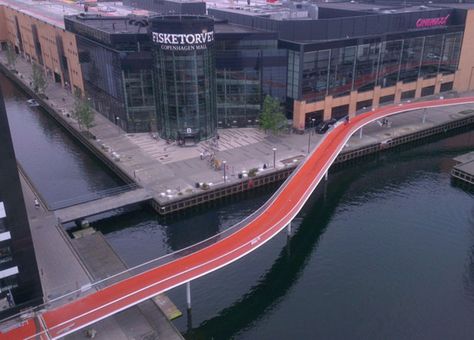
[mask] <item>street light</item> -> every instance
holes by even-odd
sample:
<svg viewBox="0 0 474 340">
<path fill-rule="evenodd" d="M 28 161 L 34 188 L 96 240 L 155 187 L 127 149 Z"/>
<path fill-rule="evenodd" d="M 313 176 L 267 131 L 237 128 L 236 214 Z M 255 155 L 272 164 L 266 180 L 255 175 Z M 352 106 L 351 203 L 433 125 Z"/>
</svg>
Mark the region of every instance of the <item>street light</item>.
<svg viewBox="0 0 474 340">
<path fill-rule="evenodd" d="M 311 126 L 308 136 L 308 155 L 310 152 L 311 136 L 315 120 L 315 118 L 312 118 L 311 121 Z"/>
<path fill-rule="evenodd" d="M 272 148 L 273 152 L 273 167 L 275 170 L 276 166 L 276 154 L 277 148 L 273 147 L 275 148 Z"/>
<path fill-rule="evenodd" d="M 223 167 L 224 179 L 224 183 L 226 183 L 226 163 L 228 163 L 224 160 L 222 161 Z"/>
</svg>

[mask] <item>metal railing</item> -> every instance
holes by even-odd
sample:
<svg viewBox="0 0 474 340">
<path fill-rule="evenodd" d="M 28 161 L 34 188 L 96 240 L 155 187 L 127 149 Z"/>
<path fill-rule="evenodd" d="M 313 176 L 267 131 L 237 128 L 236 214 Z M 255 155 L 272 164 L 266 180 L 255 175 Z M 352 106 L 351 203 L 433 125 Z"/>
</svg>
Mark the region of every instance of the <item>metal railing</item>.
<svg viewBox="0 0 474 340">
<path fill-rule="evenodd" d="M 47 204 L 49 210 L 56 210 L 66 208 L 71 206 L 80 204 L 108 197 L 117 195 L 138 188 L 138 185 L 134 183 L 130 183 L 125 185 L 111 188 L 86 194 L 63 200 L 61 200 L 50 203 Z"/>
</svg>

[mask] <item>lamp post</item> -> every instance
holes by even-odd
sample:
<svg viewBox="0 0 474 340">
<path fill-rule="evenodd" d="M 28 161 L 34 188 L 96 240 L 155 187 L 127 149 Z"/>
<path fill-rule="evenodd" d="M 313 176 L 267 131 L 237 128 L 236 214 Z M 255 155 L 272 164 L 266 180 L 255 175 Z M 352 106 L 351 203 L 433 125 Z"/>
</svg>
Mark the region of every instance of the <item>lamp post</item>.
<svg viewBox="0 0 474 340">
<path fill-rule="evenodd" d="M 311 126 L 308 136 L 308 154 L 310 153 L 311 137 L 312 132 L 315 120 L 315 118 L 312 118 L 311 121 Z"/>
<path fill-rule="evenodd" d="M 226 163 L 227 163 L 224 159 L 222 162 L 223 166 L 224 182 L 225 184 L 226 182 Z"/>
<path fill-rule="evenodd" d="M 273 168 L 276 169 L 276 154 L 277 148 L 273 147 L 275 148 L 272 148 L 273 152 Z"/>
</svg>

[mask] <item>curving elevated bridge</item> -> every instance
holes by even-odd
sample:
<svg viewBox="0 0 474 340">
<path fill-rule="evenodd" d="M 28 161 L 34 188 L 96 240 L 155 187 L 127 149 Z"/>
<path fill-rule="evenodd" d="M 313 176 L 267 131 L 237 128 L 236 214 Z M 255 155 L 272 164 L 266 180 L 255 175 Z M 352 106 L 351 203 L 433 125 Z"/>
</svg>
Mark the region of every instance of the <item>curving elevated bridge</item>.
<svg viewBox="0 0 474 340">
<path fill-rule="evenodd" d="M 351 120 L 348 124 L 338 123 L 328 133 L 306 160 L 302 162 L 289 178 L 285 181 L 277 192 L 260 209 L 231 229 L 232 233 L 221 235 L 211 243 L 204 243 L 200 249 L 195 251 L 191 248 L 178 258 L 171 258 L 168 262 L 160 265 L 155 264 L 153 268 L 91 293 L 83 297 L 55 308 L 38 312 L 4 333 L 0 333 L 0 339 L 53 339 L 62 337 L 130 307 L 161 293 L 200 277 L 227 265 L 248 254 L 264 244 L 291 223 L 322 179 L 351 136 L 362 127 L 379 119 L 404 112 L 418 109 L 440 107 L 474 103 L 474 97 L 442 99 L 385 107 L 359 115 Z"/>
</svg>

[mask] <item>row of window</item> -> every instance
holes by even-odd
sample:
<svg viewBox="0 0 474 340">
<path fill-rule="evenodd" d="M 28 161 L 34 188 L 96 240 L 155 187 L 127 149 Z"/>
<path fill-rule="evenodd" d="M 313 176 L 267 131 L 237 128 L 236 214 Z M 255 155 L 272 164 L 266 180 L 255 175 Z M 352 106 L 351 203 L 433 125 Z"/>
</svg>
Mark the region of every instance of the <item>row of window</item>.
<svg viewBox="0 0 474 340">
<path fill-rule="evenodd" d="M 388 87 L 395 85 L 398 81 L 407 82 L 415 81 L 419 78 L 429 78 L 434 77 L 438 74 L 453 74 L 457 68 L 460 52 L 462 32 L 438 35 L 364 44 L 304 53 L 303 58 L 303 65 L 300 65 L 300 52 L 290 51 L 288 62 L 288 84 L 287 93 L 288 97 L 297 99 L 301 97 L 308 100 L 319 100 L 330 94 L 335 97 L 344 96 L 353 91 L 362 92 L 372 90 L 375 86 Z M 302 80 L 298 79 L 302 73 Z"/>
<path fill-rule="evenodd" d="M 322 121 L 324 114 L 324 110 L 317 110 L 319 111 L 310 112 L 306 113 L 305 121 L 307 127 L 311 127 L 314 119 L 314 125 Z M 331 114 L 331 118 L 339 119 L 345 116 L 349 113 L 349 104 L 337 106 L 332 108 Z M 357 111 L 371 108 L 374 100 L 370 99 L 357 102 L 356 107 Z M 395 98 L 395 94 L 388 95 L 382 96 L 379 99 L 379 105 L 390 104 L 394 102 Z M 421 97 L 432 95 L 435 93 L 435 85 L 421 88 Z M 416 90 L 409 90 L 401 93 L 401 100 L 407 100 L 415 98 Z M 453 87 L 453 82 L 447 82 L 442 84 L 441 83 L 440 92 L 452 91 Z"/>
</svg>

